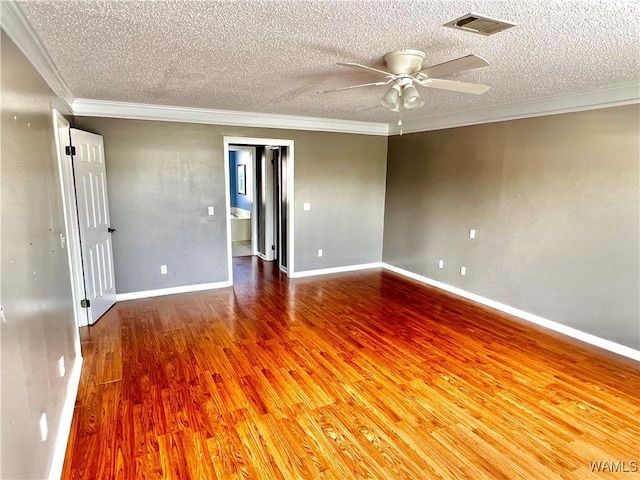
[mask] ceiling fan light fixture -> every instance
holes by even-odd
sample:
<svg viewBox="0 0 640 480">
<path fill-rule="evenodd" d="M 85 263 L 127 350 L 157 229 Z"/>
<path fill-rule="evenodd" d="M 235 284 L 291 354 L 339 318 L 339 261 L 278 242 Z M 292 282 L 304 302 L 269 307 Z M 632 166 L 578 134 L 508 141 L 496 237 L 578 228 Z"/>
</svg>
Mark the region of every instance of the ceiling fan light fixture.
<svg viewBox="0 0 640 480">
<path fill-rule="evenodd" d="M 404 86 L 402 94 L 403 100 L 403 105 L 405 109 L 410 110 L 420 107 L 423 103 L 421 99 L 418 91 L 414 85 L 411 83 Z"/>
<path fill-rule="evenodd" d="M 387 53 L 384 58 L 388 71 L 351 62 L 338 63 L 338 65 L 373 72 L 385 78 L 375 82 L 364 83 L 318 92 L 325 93 L 376 86 L 386 86 L 386 90 L 379 103 L 392 112 L 399 113 L 403 110 L 410 111 L 424 106 L 424 102 L 418 90 L 417 86 L 432 88 L 470 94 L 480 95 L 489 90 L 489 86 L 439 78 L 455 74 L 463 71 L 485 67 L 489 65 L 485 59 L 471 54 L 422 69 L 426 53 L 416 50 L 397 50 Z"/>
<path fill-rule="evenodd" d="M 394 83 L 387 91 L 382 98 L 380 103 L 386 108 L 393 110 L 397 109 L 399 106 L 399 102 L 401 90 L 400 86 Z"/>
</svg>

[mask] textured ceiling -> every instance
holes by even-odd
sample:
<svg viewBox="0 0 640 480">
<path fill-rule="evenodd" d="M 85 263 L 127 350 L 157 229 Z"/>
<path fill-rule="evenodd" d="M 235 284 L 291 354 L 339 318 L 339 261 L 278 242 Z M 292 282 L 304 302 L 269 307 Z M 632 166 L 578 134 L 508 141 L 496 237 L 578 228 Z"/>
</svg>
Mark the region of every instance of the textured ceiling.
<svg viewBox="0 0 640 480">
<path fill-rule="evenodd" d="M 635 1 L 608 0 L 480 1 L 255 1 L 209 2 L 173 1 L 152 2 L 86 1 L 19 2 L 21 8 L 75 96 L 81 98 L 392 123 L 396 115 L 378 105 L 386 87 L 373 87 L 320 95 L 316 91 L 378 80 L 376 76 L 337 66 L 336 62 L 352 61 L 383 68 L 383 53 L 400 48 L 420 49 L 428 53 L 424 67 L 472 53 L 486 58 L 491 66 L 458 74 L 455 79 L 491 85 L 492 89 L 482 97 L 422 88 L 425 106 L 406 115 L 409 120 L 472 109 L 509 104 L 561 94 L 638 81 L 640 69 L 639 3 Z M 446 28 L 441 25 L 470 11 L 518 24 L 512 29 L 487 37 Z"/>
</svg>

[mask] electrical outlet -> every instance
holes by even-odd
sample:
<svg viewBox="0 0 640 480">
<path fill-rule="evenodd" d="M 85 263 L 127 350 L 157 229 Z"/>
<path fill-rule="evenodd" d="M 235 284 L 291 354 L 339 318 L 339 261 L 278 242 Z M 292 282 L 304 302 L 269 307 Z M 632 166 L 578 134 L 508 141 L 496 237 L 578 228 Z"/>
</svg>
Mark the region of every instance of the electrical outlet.
<svg viewBox="0 0 640 480">
<path fill-rule="evenodd" d="M 318 257 L 322 257 L 323 255 L 323 251 L 322 249 L 318 249 Z"/>
<path fill-rule="evenodd" d="M 5 317 L 3 308 L 1 306 L 0 309 L 0 319 L 2 322 L 3 323 L 7 323 L 6 317 Z"/>
<path fill-rule="evenodd" d="M 48 425 L 46 413 L 42 413 L 41 417 L 40 418 L 39 425 L 41 437 L 42 442 L 45 442 L 48 436 Z"/>
<path fill-rule="evenodd" d="M 466 268 L 465 266 L 461 266 L 460 271 L 461 276 L 466 276 Z"/>
<path fill-rule="evenodd" d="M 438 264 L 438 268 L 443 269 L 444 267 L 444 260 L 439 260 Z"/>
<path fill-rule="evenodd" d="M 65 361 L 64 356 L 61 356 L 58 361 L 59 376 L 62 377 L 66 376 L 65 375 L 66 370 L 65 367 Z"/>
<path fill-rule="evenodd" d="M 208 209 L 208 214 L 209 216 L 213 216 L 214 214 L 214 206 L 209 206 Z"/>
<path fill-rule="evenodd" d="M 167 274 L 167 265 L 161 265 L 160 270 L 163 275 Z"/>
<path fill-rule="evenodd" d="M 469 238 L 471 239 L 475 239 L 476 237 L 476 230 L 474 229 L 470 229 L 469 234 Z"/>
</svg>

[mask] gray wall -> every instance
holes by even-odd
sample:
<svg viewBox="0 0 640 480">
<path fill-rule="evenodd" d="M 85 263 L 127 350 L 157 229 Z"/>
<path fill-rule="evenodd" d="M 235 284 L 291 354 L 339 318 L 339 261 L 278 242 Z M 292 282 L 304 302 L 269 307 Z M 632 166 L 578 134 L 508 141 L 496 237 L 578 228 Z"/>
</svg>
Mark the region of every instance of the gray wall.
<svg viewBox="0 0 640 480">
<path fill-rule="evenodd" d="M 384 248 L 385 262 L 621 344 L 637 349 L 640 345 L 639 198 L 640 127 L 638 105 L 406 135 L 389 139 Z M 477 240 L 469 239 L 468 230 L 477 229 Z M 445 269 L 437 269 L 438 259 L 445 259 Z M 467 276 L 460 276 L 461 265 L 467 266 Z"/>
<path fill-rule="evenodd" d="M 64 400 L 67 392 L 69 374 L 75 358 L 74 343 L 75 324 L 72 310 L 70 278 L 66 251 L 61 249 L 59 235 L 65 231 L 55 152 L 51 108 L 57 108 L 65 113 L 61 103 L 8 37 L 2 32 L 1 45 L 1 93 L 0 234 L 0 266 L 1 270 L 0 301 L 7 322 L 0 322 L 1 344 L 1 434 L 0 477 L 4 479 L 34 479 L 48 477 Z M 43 411 L 48 415 L 49 436 L 46 442 L 41 442 L 38 424 Z M 61 355 L 66 358 L 67 374 L 63 379 L 57 374 L 57 360 Z"/>
<path fill-rule="evenodd" d="M 75 127 L 104 136 L 111 219 L 116 232 L 113 237 L 117 293 L 124 293 L 227 280 L 226 220 L 225 216 L 223 136 L 293 139 L 295 143 L 295 271 L 300 271 L 381 261 L 383 228 L 387 141 L 385 137 L 317 132 L 312 132 L 84 117 L 75 117 Z M 216 215 L 211 218 L 206 215 L 207 205 L 215 206 Z M 160 264 L 168 264 L 169 275 L 160 275 Z M 302 202 L 312 203 L 311 211 L 302 211 Z M 323 258 L 316 257 L 318 248 L 323 248 Z"/>
<path fill-rule="evenodd" d="M 216 140 L 205 125 L 106 119 L 93 121 L 85 118 L 75 117 L 75 127 L 103 135 L 104 139 L 111 224 L 117 231 L 113 234 L 114 264 L 117 293 L 124 293 L 222 281 L 226 280 L 227 268 L 224 163 L 215 161 Z M 209 217 L 207 210 L 210 205 L 214 205 L 216 214 Z M 165 264 L 169 273 L 161 276 L 159 267 Z"/>
</svg>

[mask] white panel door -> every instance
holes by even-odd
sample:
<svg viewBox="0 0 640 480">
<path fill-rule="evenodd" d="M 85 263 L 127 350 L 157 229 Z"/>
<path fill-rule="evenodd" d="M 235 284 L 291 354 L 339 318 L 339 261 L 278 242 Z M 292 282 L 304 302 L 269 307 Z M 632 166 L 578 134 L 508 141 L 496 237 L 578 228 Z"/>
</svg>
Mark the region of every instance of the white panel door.
<svg viewBox="0 0 640 480">
<path fill-rule="evenodd" d="M 112 247 L 106 177 L 106 169 L 102 136 L 71 128 L 71 143 L 75 147 L 74 164 L 75 183 L 85 288 L 86 299 L 91 303 L 88 309 L 88 321 L 90 325 L 94 323 L 115 303 L 116 297 L 114 278 Z"/>
</svg>

